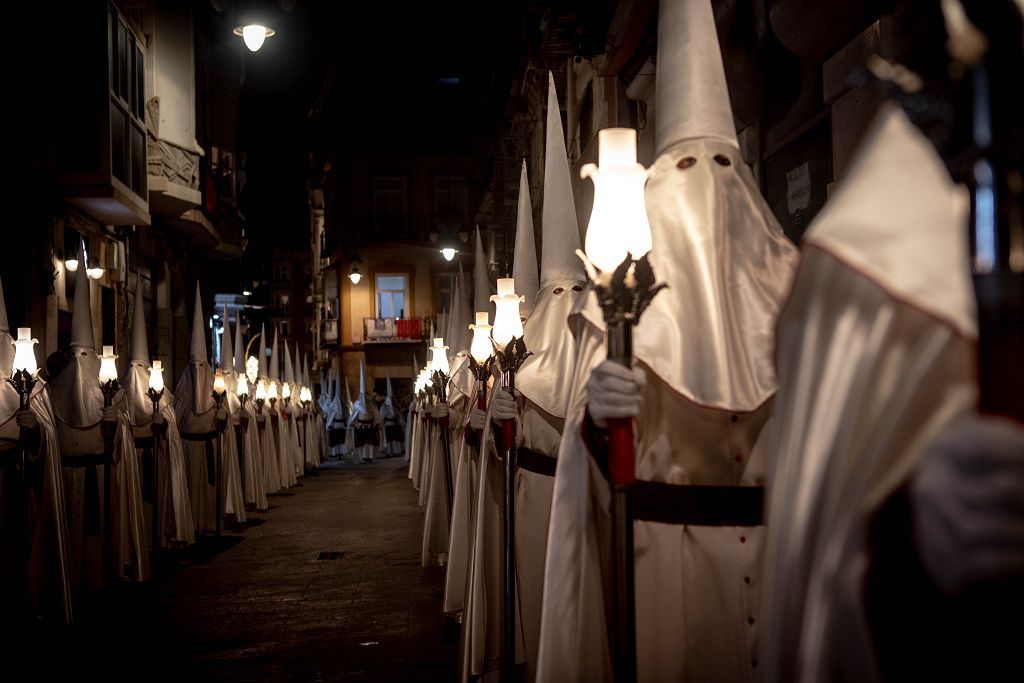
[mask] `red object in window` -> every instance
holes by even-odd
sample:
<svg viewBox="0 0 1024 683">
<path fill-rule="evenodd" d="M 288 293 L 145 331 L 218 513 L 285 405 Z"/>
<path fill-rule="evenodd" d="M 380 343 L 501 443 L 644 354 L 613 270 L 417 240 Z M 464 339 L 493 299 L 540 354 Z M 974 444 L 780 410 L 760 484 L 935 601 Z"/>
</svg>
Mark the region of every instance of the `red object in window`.
<svg viewBox="0 0 1024 683">
<path fill-rule="evenodd" d="M 396 321 L 397 327 L 397 337 L 405 339 L 415 339 L 420 337 L 420 323 L 419 319 L 400 319 Z"/>
</svg>

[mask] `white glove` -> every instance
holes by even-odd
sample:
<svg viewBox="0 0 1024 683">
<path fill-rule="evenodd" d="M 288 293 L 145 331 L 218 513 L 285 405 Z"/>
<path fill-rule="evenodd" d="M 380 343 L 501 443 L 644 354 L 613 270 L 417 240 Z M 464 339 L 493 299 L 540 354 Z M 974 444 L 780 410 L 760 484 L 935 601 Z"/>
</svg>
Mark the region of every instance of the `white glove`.
<svg viewBox="0 0 1024 683">
<path fill-rule="evenodd" d="M 508 420 L 513 420 L 519 417 L 519 411 L 516 399 L 509 393 L 505 389 L 501 389 L 493 396 L 491 404 L 491 410 L 492 420 L 498 423 Z M 516 392 L 517 396 L 520 392 Z"/>
<path fill-rule="evenodd" d="M 586 386 L 589 413 L 595 424 L 602 428 L 606 427 L 608 418 L 619 418 L 638 417 L 642 402 L 642 391 L 646 383 L 646 376 L 641 368 L 628 368 L 614 361 L 606 360 L 593 369 Z"/>
<path fill-rule="evenodd" d="M 469 424 L 471 428 L 476 431 L 481 431 L 484 429 L 486 422 L 486 412 L 474 406 L 469 416 Z"/>
<path fill-rule="evenodd" d="M 1024 428 L 1006 419 L 975 417 L 949 426 L 924 452 L 919 470 L 910 485 L 910 498 L 917 546 L 924 565 L 938 585 L 952 595 L 975 583 L 1024 573 Z"/>
<path fill-rule="evenodd" d="M 432 409 L 431 415 L 436 419 L 441 418 L 447 417 L 449 414 L 449 409 L 447 404 L 443 403 L 437 403 Z"/>
</svg>

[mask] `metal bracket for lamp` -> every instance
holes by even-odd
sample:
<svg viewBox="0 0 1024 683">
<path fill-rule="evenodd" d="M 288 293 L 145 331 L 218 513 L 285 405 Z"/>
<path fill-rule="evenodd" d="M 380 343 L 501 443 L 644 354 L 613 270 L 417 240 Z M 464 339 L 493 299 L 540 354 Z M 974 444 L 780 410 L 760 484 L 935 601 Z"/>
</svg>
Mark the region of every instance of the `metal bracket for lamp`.
<svg viewBox="0 0 1024 683">
<path fill-rule="evenodd" d="M 482 363 L 477 361 L 471 354 L 468 358 L 469 367 L 477 384 L 477 408 L 482 411 L 486 409 L 486 383 L 492 372 L 493 365 L 496 359 L 494 355 L 487 357 Z"/>
</svg>

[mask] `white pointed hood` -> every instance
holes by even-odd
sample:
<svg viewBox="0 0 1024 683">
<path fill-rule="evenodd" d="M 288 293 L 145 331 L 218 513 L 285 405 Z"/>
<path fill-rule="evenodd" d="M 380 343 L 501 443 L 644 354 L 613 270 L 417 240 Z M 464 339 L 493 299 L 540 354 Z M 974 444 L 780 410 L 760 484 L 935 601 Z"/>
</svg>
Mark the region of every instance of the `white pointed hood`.
<svg viewBox="0 0 1024 683">
<path fill-rule="evenodd" d="M 51 403 L 56 416 L 60 422 L 78 429 L 95 425 L 100 421 L 103 401 L 98 381 L 100 362 L 96 352 L 93 332 L 90 296 L 90 283 L 83 266 L 76 271 L 75 297 L 73 302 L 72 333 L 68 364 L 50 383 Z"/>
<path fill-rule="evenodd" d="M 524 324 L 524 341 L 533 355 L 527 359 L 516 378 L 517 388 L 533 403 L 554 417 L 565 418 L 573 383 L 564 380 L 571 375 L 575 358 L 575 343 L 566 321 L 581 297 L 586 277 L 576 250 L 580 248 L 579 232 L 554 80 L 549 72 L 549 84 L 542 219 L 542 242 L 541 285 L 533 311 Z"/>
<path fill-rule="evenodd" d="M 456 281 L 447 334 L 445 340 L 454 355 L 468 350 L 469 344 L 468 326 L 472 321 L 468 298 L 468 282 L 460 266 Z"/>
<path fill-rule="evenodd" d="M 453 331 L 453 348 L 464 355 L 468 352 L 471 341 L 471 334 L 468 326 L 474 322 L 474 316 L 469 304 L 469 282 L 468 275 L 460 268 L 458 277 L 460 285 L 460 297 L 457 303 L 458 324 Z"/>
<path fill-rule="evenodd" d="M 130 341 L 130 349 L 129 362 L 121 382 L 124 391 L 129 417 L 135 436 L 142 437 L 150 435 L 153 406 L 147 393 L 151 366 L 146 327 L 142 290 L 142 279 L 138 278 L 132 310 L 132 333 Z M 170 391 L 165 389 L 160 405 L 167 405 L 171 400 Z"/>
<path fill-rule="evenodd" d="M 295 380 L 295 376 L 293 364 L 288 342 L 286 340 L 284 347 L 284 381 L 291 386 L 294 393 Z"/>
<path fill-rule="evenodd" d="M 210 431 L 213 425 L 215 404 L 212 395 L 213 390 L 214 372 L 210 364 L 207 348 L 200 290 L 197 281 L 195 297 L 189 361 L 174 390 L 174 404 L 180 427 L 183 432 L 202 433 Z"/>
<path fill-rule="evenodd" d="M 259 359 L 258 357 L 259 368 L 258 372 L 259 378 L 266 380 L 268 379 L 268 370 L 266 350 L 267 348 L 267 338 L 265 332 L 265 322 L 261 327 L 259 346 Z"/>
<path fill-rule="evenodd" d="M 489 312 L 489 319 L 493 319 L 490 297 L 492 293 L 488 276 L 487 263 L 484 253 L 483 245 L 479 227 L 476 227 L 476 240 L 474 256 L 474 301 L 473 312 Z"/>
<path fill-rule="evenodd" d="M 9 330 L 9 326 L 1 278 L 0 281 L 0 378 L 10 377 L 13 370 L 13 362 L 15 350 Z M 20 409 L 20 399 L 16 391 L 8 382 L 0 381 L 0 421 L 5 421 L 11 418 L 16 411 Z M 40 382 L 36 387 L 42 387 L 44 383 Z"/>
<path fill-rule="evenodd" d="M 223 307 L 223 328 L 221 336 L 220 353 L 220 357 L 218 363 L 218 367 L 223 373 L 234 372 L 234 365 L 232 357 L 232 334 L 228 312 L 226 303 Z"/>
<path fill-rule="evenodd" d="M 512 275 L 515 281 L 515 292 L 526 298 L 520 308 L 522 315 L 528 317 L 534 305 L 539 286 L 539 278 L 530 192 L 525 158 L 522 163 L 517 214 L 517 222 Z"/>
<path fill-rule="evenodd" d="M 71 348 L 90 349 L 95 352 L 96 347 L 91 309 L 91 283 L 85 272 L 85 268 L 79 268 L 76 272 L 75 298 L 73 302 L 71 344 Z"/>
<path fill-rule="evenodd" d="M 14 353 L 15 348 L 12 343 L 2 283 L 2 279 L 0 279 L 0 376 L 4 377 L 8 377 L 12 374 Z"/>
<path fill-rule="evenodd" d="M 269 375 L 269 380 L 277 382 L 279 386 L 281 381 L 280 372 L 279 347 L 278 342 L 278 332 L 275 328 L 275 335 L 273 341 L 270 360 Z M 278 396 L 280 399 L 280 386 L 278 390 Z"/>
<path fill-rule="evenodd" d="M 762 650 L 767 680 L 877 679 L 878 670 L 865 611 L 865 563 L 872 520 L 893 489 L 905 483 L 927 453 L 925 446 L 947 427 L 976 410 L 975 341 L 975 301 L 970 272 L 968 192 L 953 182 L 932 144 L 894 103 L 885 103 L 876 114 L 846 174 L 806 232 L 800 273 L 778 325 L 779 369 L 783 379 L 772 417 L 766 514 L 771 520 L 765 539 Z M 971 516 L 970 505 L 954 513 Z"/>
<path fill-rule="evenodd" d="M 737 412 L 754 411 L 774 394 L 777 384 L 774 361 L 775 323 L 792 281 L 799 252 L 782 232 L 724 122 L 713 126 L 718 117 L 732 121 L 727 112 L 718 111 L 729 103 L 723 87 L 709 89 L 699 111 L 692 100 L 702 95 L 689 86 L 704 83 L 705 90 L 720 81 L 721 64 L 708 0 L 665 0 L 661 5 L 657 94 L 659 131 L 670 130 L 658 147 L 662 150 L 649 171 L 644 198 L 653 239 L 649 259 L 658 280 L 669 286 L 655 297 L 634 331 L 634 357 L 677 393 L 698 405 Z M 580 308 L 588 322 L 602 332 L 606 326 L 594 296 L 588 294 Z M 682 72 L 688 58 L 696 65 Z"/>
<path fill-rule="evenodd" d="M 142 279 L 140 276 L 137 280 L 137 287 L 134 295 L 129 360 L 134 361 L 142 361 L 148 365 L 150 361 L 150 355 L 144 311 L 142 288 Z"/>
<path fill-rule="evenodd" d="M 655 147 L 657 156 L 678 142 L 697 138 L 720 141 L 738 149 L 738 145 L 711 0 L 661 0 L 659 4 L 656 83 L 656 113 Z"/>
<path fill-rule="evenodd" d="M 0 332 L 10 334 L 10 330 L 5 301 L 2 283 L 0 280 Z"/>
<path fill-rule="evenodd" d="M 246 372 L 246 363 L 247 359 L 245 355 L 245 350 L 242 333 L 241 316 L 237 315 L 235 321 L 233 359 L 236 376 Z"/>
<path fill-rule="evenodd" d="M 542 216 L 542 241 L 540 275 L 540 286 L 559 280 L 585 281 L 585 272 L 576 251 L 580 249 L 579 228 L 572 186 L 571 173 L 567 157 L 556 88 L 553 76 L 549 71 L 549 81 Z"/>
<path fill-rule="evenodd" d="M 389 370 L 386 370 L 386 396 L 380 410 L 382 417 L 392 417 L 396 412 L 393 396 L 393 389 Z"/>
<path fill-rule="evenodd" d="M 366 391 L 367 387 L 364 364 L 362 359 L 360 359 L 359 372 L 359 394 L 357 399 L 352 405 L 352 410 L 353 416 L 360 416 L 364 418 L 368 414 L 369 402 Z"/>
<path fill-rule="evenodd" d="M 233 414 L 242 408 L 237 393 L 237 376 L 232 358 L 232 335 L 226 303 L 223 307 L 223 327 L 221 339 L 220 356 L 218 363 L 218 368 L 222 373 L 226 389 L 224 402 L 229 414 Z"/>
<path fill-rule="evenodd" d="M 340 421 L 344 420 L 348 404 L 342 400 L 341 393 L 340 368 L 331 372 L 332 393 L 328 411 L 329 415 L 328 424 L 335 420 Z"/>
<path fill-rule="evenodd" d="M 190 345 L 190 362 L 200 361 L 209 362 L 209 354 L 207 350 L 205 326 L 205 321 L 202 309 L 202 303 L 199 283 L 197 282 L 196 287 L 191 336 Z"/>
<path fill-rule="evenodd" d="M 354 405 L 351 397 L 350 388 L 347 375 L 346 374 L 344 379 L 345 387 L 345 401 L 348 408 L 351 411 Z"/>
<path fill-rule="evenodd" d="M 831 253 L 876 282 L 893 295 L 950 324 L 969 339 L 977 336 L 974 293 L 969 278 L 952 276 L 970 271 L 966 259 L 967 224 L 966 199 L 963 189 L 952 182 L 932 145 L 908 119 L 900 108 L 890 103 L 880 110 L 845 178 L 805 235 L 805 244 L 817 246 Z"/>
</svg>

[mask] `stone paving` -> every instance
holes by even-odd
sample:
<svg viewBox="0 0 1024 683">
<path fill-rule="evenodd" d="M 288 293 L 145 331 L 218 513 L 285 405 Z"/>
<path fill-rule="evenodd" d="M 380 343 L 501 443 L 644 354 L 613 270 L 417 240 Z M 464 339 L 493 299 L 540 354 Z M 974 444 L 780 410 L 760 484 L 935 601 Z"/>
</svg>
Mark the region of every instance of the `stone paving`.
<svg viewBox="0 0 1024 683">
<path fill-rule="evenodd" d="M 327 681 L 454 681 L 458 644 L 457 627 L 441 615 L 443 569 L 419 567 L 423 515 L 400 458 L 362 465 L 330 463 L 286 493 L 271 497 L 271 508 L 237 532 L 231 531 L 159 566 L 155 579 L 147 584 L 121 586 L 102 593 L 93 605 L 84 607 L 76 628 L 44 633 L 32 632 L 34 644 L 46 652 L 62 654 L 47 663 L 77 674 L 101 674 L 106 680 Z M 339 559 L 317 560 L 320 552 L 339 553 Z"/>
</svg>

